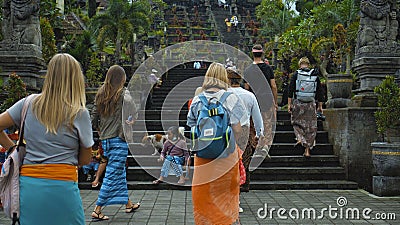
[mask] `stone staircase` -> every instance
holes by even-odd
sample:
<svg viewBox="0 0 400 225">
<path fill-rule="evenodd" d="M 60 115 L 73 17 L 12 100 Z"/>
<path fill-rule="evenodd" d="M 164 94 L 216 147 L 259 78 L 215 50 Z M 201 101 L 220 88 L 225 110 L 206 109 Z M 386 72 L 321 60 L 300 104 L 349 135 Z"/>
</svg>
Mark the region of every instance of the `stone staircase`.
<svg viewBox="0 0 400 225">
<path fill-rule="evenodd" d="M 251 175 L 251 189 L 357 189 L 357 183 L 345 180 L 345 170 L 340 166 L 338 157 L 333 154 L 333 147 L 328 140 L 328 132 L 323 130 L 322 122 L 318 122 L 317 146 L 311 151 L 313 157 L 306 159 L 302 156 L 303 150 L 298 148 L 294 148 L 293 144 L 295 143 L 293 129 L 290 123 L 290 115 L 285 111 L 279 111 L 276 131 L 273 144 L 270 151 L 272 158 L 263 162 Z M 188 111 L 186 101 L 193 97 L 196 87 L 201 86 L 206 69 L 197 70 L 193 69 L 173 68 L 165 75 L 163 84 L 159 89 L 155 89 L 153 95 L 153 104 L 150 109 L 141 111 L 132 132 L 133 142 L 129 144 L 132 153 L 128 157 L 128 163 L 127 176 L 129 189 L 190 189 L 190 181 L 188 186 L 181 186 L 164 183 L 157 185 L 150 184 L 152 180 L 159 176 L 162 163 L 157 161 L 158 157 L 150 155 L 155 151 L 150 145 L 144 146 L 140 142 L 147 131 L 149 134 L 162 133 L 170 126 L 186 126 L 186 116 Z M 80 182 L 80 188 L 90 188 L 90 183 Z M 169 176 L 167 180 L 173 183 L 177 181 L 176 176 Z M 186 127 L 186 136 L 189 137 L 188 130 Z M 191 177 L 192 169 L 188 175 Z"/>
<path fill-rule="evenodd" d="M 229 10 L 224 10 L 223 8 L 217 7 L 213 7 L 212 9 L 219 33 L 220 33 L 222 38 L 222 42 L 230 45 L 234 47 L 238 47 L 241 36 L 239 29 L 239 24 L 236 31 L 234 27 L 232 24 L 231 32 L 227 32 L 227 28 L 225 22 L 226 18 L 230 19 L 233 15 L 231 14 Z"/>
</svg>

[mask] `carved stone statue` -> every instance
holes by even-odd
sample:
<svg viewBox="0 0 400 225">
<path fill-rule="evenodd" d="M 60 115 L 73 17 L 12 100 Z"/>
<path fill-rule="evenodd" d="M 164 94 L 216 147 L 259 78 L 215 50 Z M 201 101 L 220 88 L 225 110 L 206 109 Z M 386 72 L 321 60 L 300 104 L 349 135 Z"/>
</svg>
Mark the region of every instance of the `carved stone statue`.
<svg viewBox="0 0 400 225">
<path fill-rule="evenodd" d="M 0 66 L 2 70 L 0 73 L 0 78 L 7 79 L 10 72 L 15 72 L 20 76 L 30 89 L 40 89 L 41 82 L 43 73 L 39 72 L 45 68 L 45 63 L 42 56 L 42 46 L 40 26 L 39 15 L 40 0 L 3 0 L 3 12 L 2 29 L 3 39 L 0 43 Z"/>
<path fill-rule="evenodd" d="M 40 50 L 42 45 L 41 38 L 40 25 L 39 18 L 39 14 L 40 0 L 4 0 L 3 5 L 3 23 L 2 30 L 4 38 L 3 41 L 4 44 L 19 45 L 32 44 L 38 46 Z"/>
<path fill-rule="evenodd" d="M 361 12 L 360 25 L 358 35 L 358 40 L 356 48 L 356 54 L 365 53 L 380 53 L 399 52 L 399 47 L 397 40 L 399 25 L 397 18 L 397 5 L 396 0 L 361 0 L 361 6 L 360 4 Z"/>
</svg>

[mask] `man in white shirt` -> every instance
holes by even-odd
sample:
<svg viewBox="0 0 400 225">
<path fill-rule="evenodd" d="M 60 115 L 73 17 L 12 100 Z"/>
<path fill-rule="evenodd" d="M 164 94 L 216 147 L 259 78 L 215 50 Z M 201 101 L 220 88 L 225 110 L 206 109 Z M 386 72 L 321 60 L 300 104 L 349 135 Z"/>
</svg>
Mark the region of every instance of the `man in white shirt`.
<svg viewBox="0 0 400 225">
<path fill-rule="evenodd" d="M 242 127 L 242 135 L 238 143 L 239 147 L 244 151 L 242 158 L 243 163 L 246 170 L 246 183 L 242 185 L 241 190 L 247 192 L 249 191 L 249 184 L 250 180 L 249 165 L 253 154 L 255 149 L 252 143 L 257 142 L 258 138 L 263 138 L 264 129 L 263 122 L 257 99 L 254 94 L 246 90 L 240 86 L 242 78 L 239 74 L 235 68 L 229 67 L 227 71 L 231 86 L 228 90 L 236 94 L 246 108 L 246 112 L 240 120 Z M 250 117 L 254 125 L 255 130 L 256 134 L 255 136 L 256 140 L 251 140 L 254 138 L 249 136 L 250 124 Z M 269 155 L 266 156 L 269 157 Z"/>
</svg>

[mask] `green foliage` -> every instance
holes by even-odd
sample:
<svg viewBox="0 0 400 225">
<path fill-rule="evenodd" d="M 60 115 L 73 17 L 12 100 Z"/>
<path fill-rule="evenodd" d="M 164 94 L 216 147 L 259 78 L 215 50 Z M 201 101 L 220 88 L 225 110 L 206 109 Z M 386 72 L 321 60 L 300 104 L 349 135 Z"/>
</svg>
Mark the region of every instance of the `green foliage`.
<svg viewBox="0 0 400 225">
<path fill-rule="evenodd" d="M 115 50 L 114 54 L 116 59 L 120 59 L 122 49 L 128 47 L 133 41 L 133 33 L 135 33 L 139 36 L 150 30 L 150 26 L 154 18 L 163 11 L 165 4 L 161 1 L 153 1 L 154 6 L 148 0 L 138 0 L 130 2 L 123 0 L 111 0 L 105 13 L 94 17 L 90 26 L 90 28 L 97 38 L 98 45 L 102 51 L 105 48 L 107 43 L 113 43 Z"/>
<path fill-rule="evenodd" d="M 256 14 L 262 25 L 261 34 L 266 35 L 268 40 L 272 40 L 273 35 L 279 35 L 279 39 L 280 43 L 278 47 L 280 49 L 278 54 L 281 59 L 284 69 L 290 72 L 293 59 L 305 55 L 312 58 L 311 60 L 320 64 L 320 56 L 323 55 L 327 56 L 333 50 L 341 54 L 343 61 L 349 59 L 348 66 L 354 55 L 359 19 L 360 2 L 355 0 L 322 0 L 316 1 L 312 0 L 282 1 L 283 0 L 273 1 L 263 0 L 257 8 Z M 333 29 L 338 23 L 343 25 L 340 45 L 335 42 Z M 293 4 L 294 1 L 296 5 L 296 10 L 301 14 L 297 15 L 283 13 L 290 12 L 288 5 Z"/>
<path fill-rule="evenodd" d="M 7 97 L 1 105 L 0 107 L 0 111 L 3 112 L 5 111 L 13 105 L 19 100 L 25 97 L 26 97 L 27 93 L 26 89 L 26 85 L 19 76 L 15 73 L 11 73 L 8 80 L 7 80 L 6 84 L 3 88 L 3 90 L 7 95 Z"/>
<path fill-rule="evenodd" d="M 96 4 L 96 0 L 88 0 L 88 17 L 91 18 L 96 15 L 96 8 L 97 8 Z"/>
<path fill-rule="evenodd" d="M 46 63 L 51 59 L 51 57 L 57 53 L 56 42 L 54 33 L 50 23 L 48 19 L 44 17 L 45 18 L 40 18 L 40 23 L 42 39 L 42 51 L 43 57 Z"/>
<path fill-rule="evenodd" d="M 62 16 L 59 9 L 56 6 L 56 1 L 47 0 L 44 0 L 40 1 L 40 8 L 39 15 L 40 13 L 40 18 L 47 18 L 50 23 L 52 28 L 61 28 L 62 26 Z"/>
<path fill-rule="evenodd" d="M 398 85 L 394 82 L 394 76 L 386 76 L 386 77 L 379 86 L 375 87 L 374 91 L 378 97 L 378 105 L 380 108 L 375 112 L 375 116 L 377 127 L 378 133 L 383 134 L 390 128 L 395 128 L 399 129 L 400 123 L 400 89 Z"/>
<path fill-rule="evenodd" d="M 1 6 L 0 9 L 0 31 L 1 31 L 2 31 L 2 25 L 1 21 L 3 20 L 3 10 Z M 2 32 L 1 32 L 0 33 L 0 42 L 3 38 Z M 0 0 L 0 5 L 3 6 L 3 0 Z"/>
<path fill-rule="evenodd" d="M 303 14 L 307 13 L 313 9 L 315 5 L 314 2 L 315 1 L 309 0 L 297 0 L 296 3 L 296 10 L 301 13 Z"/>
<path fill-rule="evenodd" d="M 66 49 L 66 53 L 67 52 L 76 58 L 81 64 L 83 68 L 83 71 L 87 71 L 90 60 L 90 58 L 95 49 L 95 41 L 92 35 L 89 31 L 84 31 L 83 34 L 74 39 L 70 40 L 68 45 Z"/>
<path fill-rule="evenodd" d="M 273 1 L 267 0 L 263 0 L 257 7 L 256 12 L 257 18 L 261 23 L 264 29 L 260 30 L 262 35 L 271 39 L 276 35 L 282 34 L 287 28 L 291 26 L 291 19 L 295 16 L 293 11 L 290 11 L 291 4 L 294 4 L 294 1 L 286 1 L 286 4 L 283 3 L 282 0 Z"/>
<path fill-rule="evenodd" d="M 283 72 L 281 70 L 277 69 L 274 71 L 274 75 L 277 88 L 278 92 L 283 92 L 282 85 L 283 87 Z"/>
<path fill-rule="evenodd" d="M 102 70 L 101 63 L 99 59 L 96 55 L 97 54 L 92 54 L 89 65 L 88 69 L 86 72 L 86 81 L 89 87 L 96 87 L 100 86 L 102 79 Z"/>
</svg>

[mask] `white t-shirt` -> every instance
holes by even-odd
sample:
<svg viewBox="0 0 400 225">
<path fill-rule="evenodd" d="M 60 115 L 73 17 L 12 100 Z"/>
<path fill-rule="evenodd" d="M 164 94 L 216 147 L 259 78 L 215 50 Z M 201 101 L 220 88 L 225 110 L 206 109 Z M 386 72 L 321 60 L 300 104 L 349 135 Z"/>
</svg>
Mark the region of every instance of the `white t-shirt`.
<svg viewBox="0 0 400 225">
<path fill-rule="evenodd" d="M 243 102 L 242 104 L 245 106 L 246 110 L 247 113 L 243 115 L 241 119 L 240 120 L 241 125 L 244 126 L 250 126 L 250 118 L 251 116 L 254 123 L 257 137 L 258 135 L 259 137 L 261 133 L 262 134 L 264 129 L 263 124 L 261 113 L 259 107 L 258 102 L 254 94 L 240 87 L 232 87 L 227 90 L 231 92 L 232 92 L 238 96 L 239 100 Z"/>
</svg>

